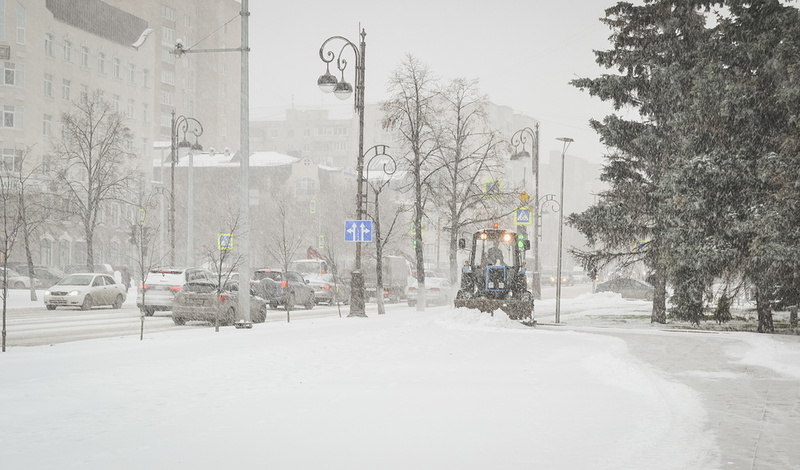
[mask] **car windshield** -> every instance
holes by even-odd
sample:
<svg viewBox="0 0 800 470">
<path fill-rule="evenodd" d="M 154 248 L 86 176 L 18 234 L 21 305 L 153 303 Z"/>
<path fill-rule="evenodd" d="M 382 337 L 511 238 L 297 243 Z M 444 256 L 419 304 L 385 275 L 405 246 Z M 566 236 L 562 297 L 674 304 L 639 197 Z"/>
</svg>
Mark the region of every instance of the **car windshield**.
<svg viewBox="0 0 800 470">
<path fill-rule="evenodd" d="M 278 271 L 256 271 L 254 277 L 256 280 L 269 279 L 276 281 L 282 281 L 283 277 L 282 272 Z"/>
<path fill-rule="evenodd" d="M 207 282 L 189 282 L 181 289 L 188 292 L 197 293 L 212 293 L 216 291 L 216 287 L 213 283 Z"/>
<path fill-rule="evenodd" d="M 321 270 L 320 263 L 316 261 L 295 261 L 290 264 L 290 270 L 298 271 L 303 274 L 318 274 Z"/>
<path fill-rule="evenodd" d="M 83 274 L 73 274 L 67 276 L 57 283 L 60 285 L 86 286 L 90 285 L 94 277 L 95 276 Z"/>
</svg>

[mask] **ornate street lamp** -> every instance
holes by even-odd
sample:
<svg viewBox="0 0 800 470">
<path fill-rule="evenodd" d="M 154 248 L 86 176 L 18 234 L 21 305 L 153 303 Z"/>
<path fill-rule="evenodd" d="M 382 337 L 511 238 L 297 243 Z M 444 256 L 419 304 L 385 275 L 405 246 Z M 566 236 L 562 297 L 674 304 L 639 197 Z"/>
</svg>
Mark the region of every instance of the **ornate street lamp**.
<svg viewBox="0 0 800 470">
<path fill-rule="evenodd" d="M 530 141 L 531 145 L 531 151 L 533 182 L 533 191 L 532 198 L 535 205 L 539 199 L 539 163 L 538 140 L 538 122 L 533 130 L 529 126 L 519 130 L 512 136 L 511 141 L 512 146 L 517 147 L 522 146 L 521 151 L 516 153 L 524 152 L 526 142 Z M 532 249 L 534 256 L 532 284 L 533 295 L 536 300 L 541 300 L 541 288 L 539 250 L 539 244 L 538 207 L 534 207 L 534 212 L 532 219 L 532 227 L 533 233 L 531 234 L 532 244 Z"/>
<path fill-rule="evenodd" d="M 176 239 L 175 224 L 175 169 L 178 159 L 178 152 L 180 148 L 195 149 L 203 149 L 196 140 L 203 132 L 202 126 L 198 120 L 192 117 L 181 116 L 177 116 L 173 108 L 171 122 L 171 158 L 170 189 L 170 207 L 169 222 L 170 244 L 170 262 L 171 266 L 175 266 Z M 188 132 L 195 135 L 195 143 L 191 144 L 186 138 Z M 186 231 L 191 233 L 191 226 L 188 226 Z M 189 202 L 190 212 L 189 216 L 191 219 L 191 202 Z M 181 132 L 184 137 L 179 141 Z"/>
<path fill-rule="evenodd" d="M 389 147 L 386 145 L 378 144 L 367 150 L 366 154 L 374 153 L 367 163 L 365 172 L 366 174 L 365 181 L 373 191 L 375 196 L 374 226 L 376 243 L 376 296 L 379 314 L 384 314 L 385 310 L 383 301 L 382 256 L 383 245 L 382 247 L 379 203 L 380 194 L 385 186 L 390 182 L 391 176 L 397 171 L 397 165 L 395 160 L 386 151 Z M 379 158 L 375 166 L 382 166 L 381 181 L 375 184 L 370 183 L 369 172 L 375 158 Z"/>
<path fill-rule="evenodd" d="M 559 223 L 557 262 L 557 270 L 556 299 L 555 322 L 560 324 L 560 303 L 561 291 L 562 269 L 563 223 L 564 205 L 563 206 L 564 192 L 564 181 L 565 159 L 565 154 L 569 146 L 574 140 L 568 137 L 561 137 L 556 139 L 563 142 L 563 146 L 561 156 L 561 167 Z"/>
<path fill-rule="evenodd" d="M 353 94 L 354 87 L 345 80 L 344 73 L 348 63 L 343 56 L 347 48 L 352 49 L 356 59 L 354 108 L 359 117 L 358 151 L 357 158 L 357 183 L 356 216 L 359 221 L 364 219 L 364 180 L 363 176 L 364 164 L 364 114 L 365 38 L 366 34 L 363 28 L 360 34 L 361 38 L 360 47 L 342 36 L 332 36 L 324 41 L 319 52 L 321 60 L 326 64 L 326 72 L 318 78 L 318 84 L 321 90 L 326 93 L 334 93 L 339 99 L 346 100 Z M 351 275 L 351 299 L 349 316 L 365 317 L 365 294 L 361 258 L 361 242 L 356 240 L 355 267 Z M 325 50 L 331 42 L 343 42 L 338 54 L 333 50 Z M 341 79 L 337 79 L 330 71 L 330 64 L 334 62 L 341 75 Z"/>
</svg>

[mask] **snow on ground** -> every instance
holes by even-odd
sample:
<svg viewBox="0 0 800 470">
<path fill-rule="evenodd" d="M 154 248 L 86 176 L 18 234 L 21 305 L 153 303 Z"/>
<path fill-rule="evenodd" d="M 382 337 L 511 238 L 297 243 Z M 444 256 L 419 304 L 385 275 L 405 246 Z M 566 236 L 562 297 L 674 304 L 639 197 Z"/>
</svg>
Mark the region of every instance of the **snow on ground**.
<svg viewBox="0 0 800 470">
<path fill-rule="evenodd" d="M 474 311 L 437 306 L 422 313 L 408 307 L 362 318 L 309 319 L 255 325 L 252 330 L 200 328 L 147 335 L 143 342 L 134 336 L 14 349 L 0 356 L 0 460 L 4 468 L 115 469 L 233 468 L 326 469 L 513 469 L 522 468 L 627 469 L 721 468 L 716 438 L 707 431 L 705 412 L 695 391 L 669 380 L 629 354 L 622 339 L 559 328 L 528 328 L 498 313 L 493 317 Z M 562 320 L 574 322 L 597 315 L 641 313 L 642 303 L 624 301 L 612 294 L 595 294 L 562 301 Z M 740 360 L 778 368 L 791 375 L 800 372 L 798 348 L 780 352 L 771 337 L 753 336 Z M 544 300 L 536 310 L 553 312 Z"/>
</svg>

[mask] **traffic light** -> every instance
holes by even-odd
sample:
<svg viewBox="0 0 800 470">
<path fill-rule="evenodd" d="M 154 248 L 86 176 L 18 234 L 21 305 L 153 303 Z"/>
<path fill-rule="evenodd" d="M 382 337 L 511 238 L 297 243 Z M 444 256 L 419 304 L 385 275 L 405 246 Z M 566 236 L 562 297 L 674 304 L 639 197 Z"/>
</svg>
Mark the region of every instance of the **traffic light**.
<svg viewBox="0 0 800 470">
<path fill-rule="evenodd" d="M 524 240 L 525 242 L 525 234 L 523 233 L 518 233 L 517 236 L 517 245 L 519 249 L 523 249 L 525 245 Z"/>
</svg>

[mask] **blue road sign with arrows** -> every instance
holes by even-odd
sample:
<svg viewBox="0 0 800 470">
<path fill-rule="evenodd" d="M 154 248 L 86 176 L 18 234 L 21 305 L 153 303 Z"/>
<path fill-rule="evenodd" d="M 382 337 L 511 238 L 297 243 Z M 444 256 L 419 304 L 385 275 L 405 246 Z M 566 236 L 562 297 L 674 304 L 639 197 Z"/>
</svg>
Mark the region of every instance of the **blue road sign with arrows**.
<svg viewBox="0 0 800 470">
<path fill-rule="evenodd" d="M 372 220 L 350 220 L 345 221 L 344 232 L 344 242 L 372 242 Z"/>
</svg>

